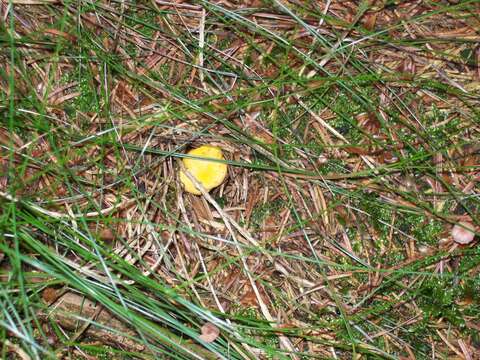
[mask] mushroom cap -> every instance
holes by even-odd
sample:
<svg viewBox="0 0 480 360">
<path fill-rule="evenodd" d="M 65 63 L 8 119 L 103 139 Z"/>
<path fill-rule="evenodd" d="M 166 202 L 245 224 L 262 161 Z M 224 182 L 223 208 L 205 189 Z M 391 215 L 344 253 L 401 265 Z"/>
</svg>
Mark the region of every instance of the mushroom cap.
<svg viewBox="0 0 480 360">
<path fill-rule="evenodd" d="M 220 162 L 207 160 L 207 159 L 224 160 L 222 152 L 219 147 L 208 145 L 203 145 L 188 152 L 188 155 L 199 157 L 203 159 L 185 158 L 182 160 L 186 170 L 208 191 L 220 185 L 224 180 L 227 174 L 227 164 Z M 193 194 L 200 195 L 201 193 L 183 171 L 180 171 L 180 179 L 186 191 Z"/>
<path fill-rule="evenodd" d="M 452 235 L 453 239 L 456 243 L 463 244 L 467 244 L 473 241 L 475 234 L 473 230 L 474 226 L 470 223 L 466 222 L 461 222 L 457 224 L 452 228 Z"/>
</svg>

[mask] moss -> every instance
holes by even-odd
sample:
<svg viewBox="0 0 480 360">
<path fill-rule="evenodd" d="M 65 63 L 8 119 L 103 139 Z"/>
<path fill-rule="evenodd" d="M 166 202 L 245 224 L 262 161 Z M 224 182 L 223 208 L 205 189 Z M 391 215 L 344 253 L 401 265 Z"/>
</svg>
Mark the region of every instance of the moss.
<svg viewBox="0 0 480 360">
<path fill-rule="evenodd" d="M 278 336 L 271 331 L 271 327 L 265 322 L 265 331 L 248 327 L 254 324 L 257 326 L 265 321 L 257 308 L 253 307 L 242 307 L 239 303 L 233 310 L 235 318 L 245 324 L 245 327 L 238 327 L 237 329 L 241 336 L 251 340 L 262 344 L 263 349 L 265 352 L 265 359 L 276 359 L 283 358 L 279 353 L 279 341 Z"/>
<path fill-rule="evenodd" d="M 331 158 L 333 159 L 328 159 L 328 160 L 325 164 L 324 163 L 320 169 L 320 173 L 323 174 L 339 173 L 342 174 L 348 173 L 348 170 L 345 168 L 343 160 Z"/>
<path fill-rule="evenodd" d="M 462 297 L 462 289 L 454 284 L 450 279 L 444 279 L 436 277 L 433 277 L 426 280 L 419 291 L 419 297 L 417 302 L 424 314 L 424 321 L 433 322 L 440 318 L 456 326 L 464 327 L 465 321 L 459 308 L 456 303 Z"/>
<path fill-rule="evenodd" d="M 417 240 L 417 244 L 421 244 L 436 245 L 440 239 L 441 234 L 444 230 L 444 226 L 442 222 L 431 218 L 428 219 L 423 216 L 415 216 L 411 224 L 414 228 L 413 227 L 412 233 L 416 240 Z"/>
<path fill-rule="evenodd" d="M 63 105 L 69 116 L 75 116 L 76 111 L 87 112 L 99 112 L 100 108 L 96 90 L 97 90 L 90 73 L 81 63 L 77 63 L 77 65 L 73 71 L 64 72 L 60 80 L 61 85 L 67 84 L 73 82 L 77 82 L 77 84 L 71 91 L 78 91 L 80 94 Z"/>
<path fill-rule="evenodd" d="M 137 358 L 139 354 L 128 352 L 113 348 L 113 347 L 105 345 L 98 346 L 94 345 L 82 344 L 76 345 L 83 350 L 87 354 L 92 356 L 96 359 L 101 360 L 108 360 L 112 359 L 123 360 L 128 360 L 133 358 Z M 84 357 L 74 357 L 74 359 L 84 359 Z M 93 343 L 96 340 L 92 340 Z"/>
<path fill-rule="evenodd" d="M 264 220 L 268 218 L 271 215 L 278 214 L 281 210 L 285 208 L 286 202 L 282 199 L 278 198 L 273 201 L 265 203 L 255 207 L 253 211 L 251 216 L 252 224 L 256 229 L 260 228 Z"/>
</svg>

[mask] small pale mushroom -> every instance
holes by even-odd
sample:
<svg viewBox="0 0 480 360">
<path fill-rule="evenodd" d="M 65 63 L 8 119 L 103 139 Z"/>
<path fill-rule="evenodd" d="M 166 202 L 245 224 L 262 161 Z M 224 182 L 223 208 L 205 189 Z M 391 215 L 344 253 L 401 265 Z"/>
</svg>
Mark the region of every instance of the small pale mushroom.
<svg viewBox="0 0 480 360">
<path fill-rule="evenodd" d="M 460 222 L 452 227 L 452 236 L 454 241 L 459 244 L 468 244 L 473 241 L 473 240 L 475 236 L 474 229 L 473 231 L 474 227 L 471 223 L 465 222 Z"/>
<path fill-rule="evenodd" d="M 199 338 L 208 343 L 211 343 L 217 339 L 220 334 L 220 331 L 218 327 L 213 324 L 209 322 L 207 322 L 202 326 L 201 331 L 201 336 L 200 334 Z"/>
<path fill-rule="evenodd" d="M 218 186 L 224 181 L 227 174 L 227 164 L 220 162 L 225 160 L 221 150 L 219 147 L 208 145 L 203 145 L 188 152 L 187 154 L 203 159 L 191 158 L 184 158 L 182 161 L 185 168 L 205 189 L 207 192 Z M 202 193 L 181 169 L 179 177 L 186 191 L 193 194 L 199 195 Z M 208 159 L 220 160 L 221 161 L 209 161 Z"/>
</svg>

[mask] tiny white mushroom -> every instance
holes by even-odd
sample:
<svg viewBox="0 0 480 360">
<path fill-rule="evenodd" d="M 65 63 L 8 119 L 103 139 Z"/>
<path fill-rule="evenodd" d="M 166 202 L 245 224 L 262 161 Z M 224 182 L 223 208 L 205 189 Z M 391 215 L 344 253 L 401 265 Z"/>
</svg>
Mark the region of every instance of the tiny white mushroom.
<svg viewBox="0 0 480 360">
<path fill-rule="evenodd" d="M 465 222 L 460 222 L 452 227 L 452 236 L 454 241 L 459 244 L 468 244 L 473 241 L 473 240 L 475 236 L 474 229 L 473 231 L 474 227 L 471 223 Z"/>
</svg>

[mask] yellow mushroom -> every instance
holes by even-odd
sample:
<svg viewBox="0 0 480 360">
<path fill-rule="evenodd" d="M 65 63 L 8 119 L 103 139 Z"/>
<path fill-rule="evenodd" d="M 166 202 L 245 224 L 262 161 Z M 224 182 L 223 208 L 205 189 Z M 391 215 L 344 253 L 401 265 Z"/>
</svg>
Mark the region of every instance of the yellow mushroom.
<svg viewBox="0 0 480 360">
<path fill-rule="evenodd" d="M 183 164 L 186 170 L 204 187 L 207 192 L 221 184 L 224 180 L 227 174 L 227 164 L 220 162 L 207 160 L 207 159 L 224 160 L 221 149 L 219 147 L 208 145 L 204 145 L 188 152 L 188 154 L 196 157 L 200 157 L 203 159 L 191 158 L 183 158 Z M 192 181 L 188 177 L 181 169 L 180 174 L 180 179 L 186 191 L 199 196 L 201 193 Z"/>
</svg>

